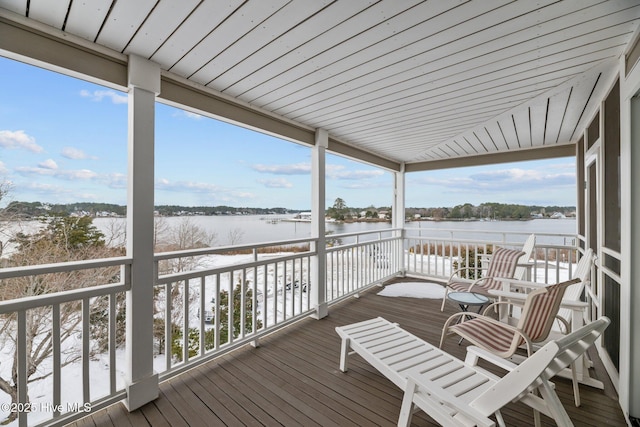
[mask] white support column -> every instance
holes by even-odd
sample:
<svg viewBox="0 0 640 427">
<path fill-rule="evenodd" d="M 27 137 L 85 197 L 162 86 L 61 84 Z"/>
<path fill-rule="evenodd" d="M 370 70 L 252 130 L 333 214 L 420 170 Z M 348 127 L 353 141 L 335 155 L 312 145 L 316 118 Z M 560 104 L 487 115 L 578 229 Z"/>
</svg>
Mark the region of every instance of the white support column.
<svg viewBox="0 0 640 427">
<path fill-rule="evenodd" d="M 394 192 L 392 214 L 392 227 L 402 229 L 395 234 L 401 237 L 404 237 L 405 217 L 405 164 L 402 162 L 400 171 L 394 173 Z M 400 274 L 404 276 L 406 272 L 405 267 L 404 246 L 404 242 L 401 242 L 399 246 L 399 251 L 398 258 L 400 270 Z"/>
<path fill-rule="evenodd" d="M 126 349 L 128 370 L 126 380 L 127 399 L 125 403 L 130 411 L 136 409 L 158 397 L 158 376 L 153 369 L 153 318 L 154 250 L 153 243 L 154 219 L 154 141 L 155 97 L 160 91 L 160 68 L 155 64 L 140 57 L 130 55 L 128 64 L 129 82 L 128 134 L 128 192 L 127 215 L 127 255 L 133 258 L 131 270 L 131 289 L 127 294 L 127 332 Z"/>
<path fill-rule="evenodd" d="M 320 320 L 328 315 L 328 309 L 326 299 L 326 257 L 325 216 L 326 205 L 325 198 L 325 169 L 326 149 L 328 146 L 328 131 L 321 129 L 317 129 L 315 137 L 315 145 L 312 151 L 312 216 L 311 229 L 312 237 L 317 239 L 316 250 L 317 256 L 312 258 L 311 269 L 311 303 L 316 311 L 313 317 Z"/>
<path fill-rule="evenodd" d="M 640 383 L 636 379 L 640 377 L 640 313 L 637 309 L 640 305 L 640 290 L 637 285 L 640 279 L 640 199 L 640 186 L 636 185 L 640 177 L 640 67 L 636 66 L 629 75 L 625 73 L 625 57 L 620 58 L 621 81 L 620 113 L 621 121 L 620 171 L 621 175 L 621 277 L 620 300 L 620 355 L 618 392 L 621 409 L 627 418 L 640 418 Z"/>
<path fill-rule="evenodd" d="M 626 236 L 630 239 L 624 247 L 629 247 L 629 280 L 622 282 L 620 315 L 621 321 L 620 340 L 621 344 L 620 355 L 620 363 L 621 387 L 624 391 L 620 393 L 621 397 L 626 396 L 627 402 L 620 402 L 623 410 L 627 409 L 629 417 L 640 419 L 640 384 L 637 380 L 640 376 L 640 313 L 637 309 L 640 305 L 640 290 L 638 286 L 640 282 L 640 219 L 640 188 L 637 184 L 640 180 L 640 97 L 630 98 L 630 139 L 626 150 L 629 154 L 630 162 L 628 172 L 629 216 L 623 215 L 622 229 L 623 243 Z M 624 159 L 624 151 L 620 155 Z M 624 229 L 630 231 L 625 234 Z"/>
</svg>

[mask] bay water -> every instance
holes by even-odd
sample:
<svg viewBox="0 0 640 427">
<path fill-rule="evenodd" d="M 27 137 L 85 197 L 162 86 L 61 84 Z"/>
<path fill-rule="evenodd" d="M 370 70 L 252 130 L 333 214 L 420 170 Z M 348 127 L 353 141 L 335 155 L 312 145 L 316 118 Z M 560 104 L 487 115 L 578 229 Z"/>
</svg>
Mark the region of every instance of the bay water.
<svg viewBox="0 0 640 427">
<path fill-rule="evenodd" d="M 217 216 L 162 217 L 167 228 L 175 228 L 187 221 L 207 232 L 215 235 L 213 246 L 243 245 L 286 240 L 308 238 L 311 234 L 311 224 L 307 222 L 292 221 L 294 216 L 246 215 Z M 524 242 L 528 234 L 535 233 L 539 242 L 550 244 L 570 244 L 565 237 L 544 236 L 548 234 L 574 235 L 577 231 L 576 219 L 571 218 L 566 219 L 535 219 L 523 221 L 413 221 L 406 224 L 412 235 L 418 235 L 444 238 L 452 236 L 468 239 L 493 240 L 502 240 L 501 233 L 518 233 Z M 355 222 L 351 223 L 327 222 L 325 227 L 330 236 L 349 233 L 372 232 L 392 228 L 389 222 Z M 125 218 L 95 218 L 94 224 L 107 235 L 117 222 L 124 229 Z M 342 243 L 350 243 L 354 238 L 342 238 Z M 376 233 L 362 240 L 373 239 L 377 237 Z"/>
</svg>

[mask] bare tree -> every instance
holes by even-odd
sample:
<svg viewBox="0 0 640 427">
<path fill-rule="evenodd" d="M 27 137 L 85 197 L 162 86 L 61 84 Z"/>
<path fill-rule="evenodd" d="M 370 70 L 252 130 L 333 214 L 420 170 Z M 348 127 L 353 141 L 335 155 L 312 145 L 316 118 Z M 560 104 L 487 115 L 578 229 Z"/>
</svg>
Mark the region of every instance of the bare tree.
<svg viewBox="0 0 640 427">
<path fill-rule="evenodd" d="M 154 250 L 157 252 L 162 251 L 162 247 L 165 236 L 169 228 L 165 217 L 159 217 L 154 217 Z"/>
<path fill-rule="evenodd" d="M 156 252 L 178 251 L 182 250 L 204 248 L 212 246 L 218 238 L 216 232 L 209 232 L 196 224 L 189 217 L 184 217 L 178 224 L 172 227 L 168 226 L 165 227 L 166 222 L 158 220 L 156 228 L 158 232 L 157 237 L 159 239 L 156 243 L 155 248 Z M 196 268 L 200 265 L 201 257 L 180 257 L 174 259 L 162 261 L 159 267 L 160 274 L 165 274 L 186 271 Z"/>
<path fill-rule="evenodd" d="M 11 227 L 9 226 L 10 222 L 9 216 L 5 210 L 1 208 L 0 213 L 0 257 L 1 257 L 6 246 L 7 241 L 11 238 Z M 0 182 L 0 203 L 4 204 L 7 200 L 7 196 L 10 194 L 11 188 L 11 183 L 5 180 Z"/>
<path fill-rule="evenodd" d="M 228 239 L 229 243 L 231 246 L 239 244 L 241 242 L 244 235 L 244 231 L 241 230 L 243 229 L 238 228 L 234 228 L 228 232 Z"/>
</svg>

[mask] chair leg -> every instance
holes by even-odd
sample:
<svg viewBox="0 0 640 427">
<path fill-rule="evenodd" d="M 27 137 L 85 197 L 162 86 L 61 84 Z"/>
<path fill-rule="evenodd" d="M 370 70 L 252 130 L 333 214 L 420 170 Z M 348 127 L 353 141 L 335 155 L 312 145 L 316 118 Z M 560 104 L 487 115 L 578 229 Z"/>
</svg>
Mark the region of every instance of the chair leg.
<svg viewBox="0 0 640 427">
<path fill-rule="evenodd" d="M 408 379 L 408 381 L 405 389 L 400 412 L 398 420 L 398 427 L 410 427 L 413 413 L 413 397 L 416 390 L 417 386 L 412 379 Z"/>
<path fill-rule="evenodd" d="M 571 420 L 558 397 L 553 388 L 547 380 L 542 380 L 542 384 L 538 389 L 544 399 L 545 403 L 558 427 L 573 427 L 574 425 Z"/>
<path fill-rule="evenodd" d="M 349 338 L 343 338 L 342 341 L 341 345 L 340 360 L 340 370 L 343 372 L 347 372 L 348 368 L 348 361 L 347 363 L 349 352 L 350 342 Z"/>
<path fill-rule="evenodd" d="M 579 390 L 579 383 L 578 381 L 576 368 L 575 363 L 577 362 L 575 362 L 570 365 L 571 369 L 572 377 L 573 389 L 575 405 L 578 408 L 581 404 Z"/>
<path fill-rule="evenodd" d="M 449 293 L 449 288 L 445 286 L 445 295 L 443 297 L 441 308 L 441 312 L 445 311 L 444 310 L 445 304 L 447 299 L 448 291 Z"/>
</svg>

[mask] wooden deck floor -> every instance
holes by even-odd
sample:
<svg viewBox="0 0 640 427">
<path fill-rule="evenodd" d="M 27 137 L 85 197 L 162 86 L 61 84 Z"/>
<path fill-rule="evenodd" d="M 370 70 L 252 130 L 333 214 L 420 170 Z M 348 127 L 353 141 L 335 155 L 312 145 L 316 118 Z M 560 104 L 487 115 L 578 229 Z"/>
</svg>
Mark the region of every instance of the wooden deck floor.
<svg viewBox="0 0 640 427">
<path fill-rule="evenodd" d="M 334 327 L 378 316 L 384 317 L 432 343 L 438 343 L 443 322 L 456 308 L 452 304 L 444 314 L 439 311 L 439 300 L 382 297 L 377 295 L 378 288 L 332 307 L 329 316 L 319 321 L 309 318 L 261 340 L 259 348 L 248 346 L 161 384 L 160 398 L 129 414 L 121 403 L 97 412 L 71 425 L 78 426 L 249 426 L 391 426 L 397 424 L 402 392 L 358 356 L 351 357 L 349 373 L 342 373 L 338 368 L 340 342 Z M 596 359 L 595 377 L 606 380 L 605 391 L 581 386 L 582 407 L 573 406 L 571 382 L 560 378 L 555 380 L 557 392 L 576 426 L 625 426 L 626 422 L 617 401 L 614 390 Z M 522 404 L 511 404 L 503 413 L 508 426 L 532 426 L 532 412 Z M 455 339 L 445 344 L 445 350 L 464 359 L 464 345 L 458 346 Z M 426 414 L 420 413 L 413 417 L 413 426 L 436 426 Z M 543 426 L 554 426 L 553 421 L 543 415 Z"/>
</svg>

